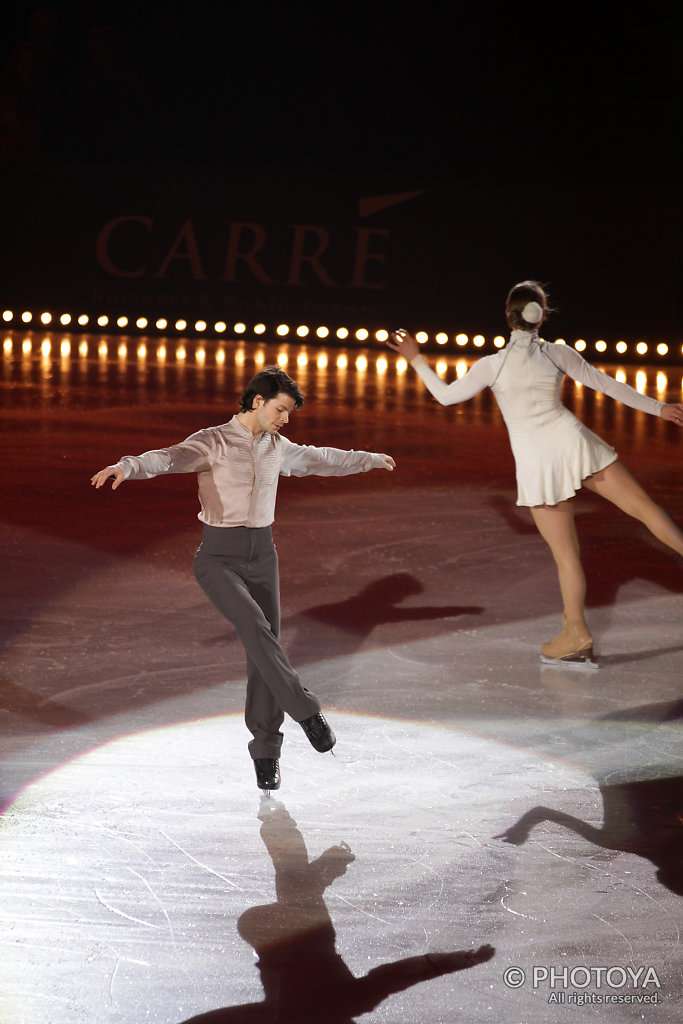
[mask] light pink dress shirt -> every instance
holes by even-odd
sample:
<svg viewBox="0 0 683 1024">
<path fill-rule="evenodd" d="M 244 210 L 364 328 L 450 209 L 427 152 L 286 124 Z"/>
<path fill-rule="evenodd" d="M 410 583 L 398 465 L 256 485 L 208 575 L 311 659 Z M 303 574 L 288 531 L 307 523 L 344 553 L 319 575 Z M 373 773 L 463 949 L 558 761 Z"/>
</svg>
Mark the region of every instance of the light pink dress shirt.
<svg viewBox="0 0 683 1024">
<path fill-rule="evenodd" d="M 348 451 L 295 444 L 280 434 L 264 432 L 256 436 L 234 416 L 228 423 L 200 430 L 179 443 L 164 449 L 149 451 L 137 456 L 124 456 L 117 464 L 127 480 L 148 479 L 166 473 L 197 473 L 199 499 L 201 507 L 198 517 L 205 524 L 217 527 L 243 526 L 257 528 L 271 525 L 274 519 L 276 496 L 279 476 L 345 476 L 383 467 L 381 455 L 362 451 Z"/>
</svg>

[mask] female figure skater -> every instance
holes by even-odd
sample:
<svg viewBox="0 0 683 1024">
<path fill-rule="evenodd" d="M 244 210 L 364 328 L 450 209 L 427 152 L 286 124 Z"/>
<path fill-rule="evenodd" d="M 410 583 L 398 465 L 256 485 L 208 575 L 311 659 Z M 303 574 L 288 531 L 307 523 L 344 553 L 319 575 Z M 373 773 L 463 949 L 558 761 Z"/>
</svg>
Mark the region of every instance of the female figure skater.
<svg viewBox="0 0 683 1024">
<path fill-rule="evenodd" d="M 574 662 L 593 668 L 593 639 L 585 619 L 586 581 L 580 558 L 572 498 L 582 486 L 604 497 L 641 522 L 660 540 L 683 556 L 683 534 L 666 512 L 653 502 L 618 459 L 616 451 L 583 425 L 559 400 L 564 374 L 631 407 L 683 425 L 683 405 L 659 403 L 589 365 L 572 347 L 539 341 L 538 329 L 549 311 L 547 294 L 538 282 L 526 281 L 513 286 L 506 300 L 506 317 L 512 333 L 508 345 L 498 353 L 480 359 L 461 379 L 446 385 L 427 365 L 414 338 L 404 330 L 395 331 L 388 345 L 409 361 L 433 396 L 444 406 L 468 400 L 487 386 L 492 388 L 506 424 L 516 467 L 519 505 L 529 507 L 537 529 L 549 546 L 556 562 L 564 611 L 562 633 L 541 647 L 541 659 L 548 663 Z"/>
</svg>

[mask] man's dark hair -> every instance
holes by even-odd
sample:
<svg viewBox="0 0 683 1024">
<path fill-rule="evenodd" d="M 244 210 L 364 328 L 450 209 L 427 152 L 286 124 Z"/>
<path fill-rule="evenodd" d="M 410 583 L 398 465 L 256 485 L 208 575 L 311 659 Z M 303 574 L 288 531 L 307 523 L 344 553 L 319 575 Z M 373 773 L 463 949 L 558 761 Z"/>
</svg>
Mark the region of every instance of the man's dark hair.
<svg viewBox="0 0 683 1024">
<path fill-rule="evenodd" d="M 294 399 L 296 409 L 300 409 L 304 403 L 304 397 L 295 381 L 284 372 L 279 366 L 273 365 L 265 368 L 254 376 L 243 391 L 240 401 L 240 412 L 251 411 L 254 400 L 258 394 L 267 401 L 273 399 L 280 393 L 284 393 Z"/>
</svg>

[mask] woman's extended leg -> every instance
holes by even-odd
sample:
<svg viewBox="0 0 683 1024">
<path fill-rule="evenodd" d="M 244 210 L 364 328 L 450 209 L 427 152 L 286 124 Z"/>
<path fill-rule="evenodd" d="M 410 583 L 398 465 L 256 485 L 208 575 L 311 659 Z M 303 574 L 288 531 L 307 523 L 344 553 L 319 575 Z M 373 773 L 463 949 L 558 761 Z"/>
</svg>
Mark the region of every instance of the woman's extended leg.
<svg viewBox="0 0 683 1024">
<path fill-rule="evenodd" d="M 683 556 L 683 533 L 666 512 L 656 504 L 620 461 L 616 461 L 605 469 L 585 479 L 582 486 L 607 499 L 629 515 L 643 523 L 655 537 Z"/>
<path fill-rule="evenodd" d="M 574 520 L 574 509 L 571 501 L 563 501 L 553 506 L 537 506 L 531 508 L 532 517 L 539 532 L 550 548 L 556 564 L 564 610 L 563 631 L 552 641 L 541 646 L 542 657 L 552 660 L 589 660 L 592 654 L 592 637 L 585 620 L 585 605 L 586 581 L 580 557 L 579 543 Z"/>
</svg>

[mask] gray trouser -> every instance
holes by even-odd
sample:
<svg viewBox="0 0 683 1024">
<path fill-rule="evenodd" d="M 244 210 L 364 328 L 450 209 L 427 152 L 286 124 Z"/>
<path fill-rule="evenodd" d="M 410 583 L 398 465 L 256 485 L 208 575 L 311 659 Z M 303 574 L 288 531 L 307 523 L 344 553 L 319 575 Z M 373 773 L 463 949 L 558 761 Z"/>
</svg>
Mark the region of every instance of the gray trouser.
<svg viewBox="0 0 683 1024">
<path fill-rule="evenodd" d="M 278 561 L 270 527 L 258 528 L 237 527 L 219 528 L 205 525 L 203 538 L 194 560 L 195 575 L 199 584 L 216 608 L 234 627 L 247 655 L 247 682 L 245 722 L 254 739 L 248 744 L 252 758 L 279 757 L 283 736 L 280 730 L 285 712 L 298 722 L 320 712 L 319 700 L 304 688 L 279 643 L 280 619 Z"/>
</svg>

